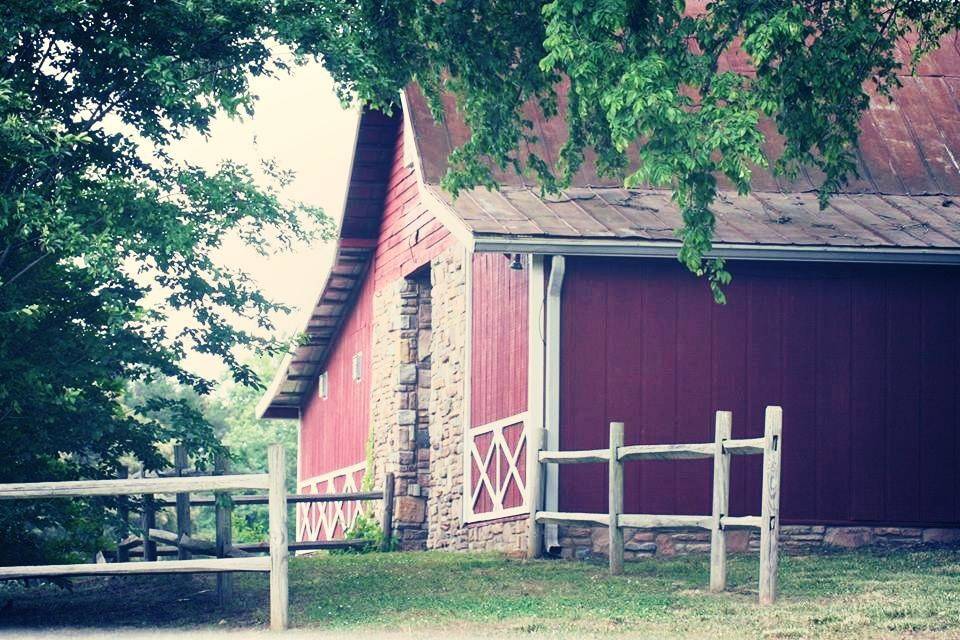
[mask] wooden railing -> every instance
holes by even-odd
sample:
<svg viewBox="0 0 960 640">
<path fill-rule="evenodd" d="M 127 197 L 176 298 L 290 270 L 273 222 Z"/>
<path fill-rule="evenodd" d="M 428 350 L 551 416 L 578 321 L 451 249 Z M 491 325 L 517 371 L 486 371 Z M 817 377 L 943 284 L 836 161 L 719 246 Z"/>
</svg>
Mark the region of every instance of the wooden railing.
<svg viewBox="0 0 960 640">
<path fill-rule="evenodd" d="M 721 411 L 716 413 L 715 438 L 713 443 L 642 445 L 624 445 L 624 426 L 622 422 L 611 422 L 609 448 L 579 451 L 540 451 L 538 458 L 541 464 L 565 464 L 606 462 L 609 466 L 609 489 L 608 514 L 534 511 L 534 527 L 546 524 L 591 524 L 610 527 L 609 566 L 612 574 L 622 574 L 624 554 L 623 528 L 660 529 L 703 529 L 711 531 L 711 560 L 710 591 L 723 591 L 726 586 L 726 531 L 733 529 L 760 529 L 760 560 L 759 599 L 762 604 L 772 603 L 776 597 L 778 554 L 782 409 L 778 407 L 766 407 L 765 429 L 763 438 L 745 439 L 731 439 L 732 413 Z M 659 515 L 623 513 L 623 463 L 631 460 L 704 459 L 713 458 L 713 495 L 711 515 Z M 729 516 L 730 458 L 734 455 L 762 455 L 763 467 L 760 516 Z"/>
<path fill-rule="evenodd" d="M 179 549 L 158 548 L 157 555 L 180 553 L 205 553 L 215 544 L 222 554 L 258 552 L 265 550 L 264 543 L 245 543 L 233 544 L 228 525 L 232 520 L 232 508 L 240 506 L 263 505 L 269 503 L 266 495 L 244 495 L 230 496 L 229 501 L 215 497 L 193 497 L 186 493 L 179 493 L 176 502 L 158 498 L 151 502 L 150 509 L 177 506 L 176 534 L 145 528 L 143 540 L 126 540 L 129 555 L 137 555 L 132 550 L 144 545 L 144 539 L 150 542 L 171 544 Z M 291 494 L 286 496 L 287 504 L 340 502 L 345 501 L 382 501 L 381 519 L 383 534 L 380 544 L 380 551 L 387 551 L 392 547 L 393 512 L 395 481 L 393 473 L 386 473 L 382 490 L 358 492 L 319 494 Z M 182 513 L 181 500 L 191 507 L 215 507 L 218 511 L 215 542 L 193 539 L 191 535 L 190 513 L 188 509 Z M 290 551 L 357 549 L 371 547 L 370 540 L 345 538 L 341 540 L 292 541 L 287 545 Z"/>
<path fill-rule="evenodd" d="M 137 510 L 123 504 L 120 510 L 121 528 L 116 551 L 104 550 L 104 556 L 122 563 L 138 556 L 150 561 L 162 556 L 176 556 L 180 559 L 189 559 L 192 554 L 237 557 L 266 551 L 267 543 L 263 542 L 233 544 L 232 538 L 232 514 L 234 507 L 268 504 L 267 495 L 231 495 L 220 493 L 213 496 L 194 496 L 188 491 L 179 491 L 174 501 L 147 494 Z M 320 494 L 290 494 L 285 498 L 288 504 L 339 502 L 344 501 L 383 501 L 381 519 L 384 534 L 379 546 L 382 552 L 392 547 L 392 523 L 395 479 L 392 473 L 386 473 L 382 490 L 357 492 Z M 289 541 L 288 551 L 336 550 L 369 548 L 373 543 L 364 539 L 343 539 L 312 541 Z M 200 539 L 194 536 L 190 510 L 195 507 L 215 507 L 215 540 Z M 186 449 L 181 445 L 174 445 L 174 468 L 156 474 L 165 478 L 209 476 L 211 472 L 190 469 Z M 176 507 L 175 533 L 157 528 L 157 511 L 170 507 Z M 229 574 L 218 576 L 217 592 L 220 603 L 224 604 L 232 598 L 232 584 Z M 131 513 L 139 513 L 141 536 L 130 536 L 129 517 Z M 213 474 L 223 474 L 227 468 L 227 461 L 218 457 Z"/>
<path fill-rule="evenodd" d="M 285 454 L 282 445 L 270 445 L 268 452 L 268 474 L 256 474 L 54 482 L 0 484 L 0 500 L 41 499 L 64 497 L 110 496 L 168 494 L 186 494 L 192 491 L 207 491 L 266 490 L 269 519 L 269 557 L 186 559 L 158 562 L 74 564 L 58 565 L 0 567 L 0 579 L 138 574 L 147 573 L 195 573 L 270 572 L 270 605 L 271 629 L 286 629 L 288 622 L 288 556 L 287 513 L 285 479 Z"/>
</svg>

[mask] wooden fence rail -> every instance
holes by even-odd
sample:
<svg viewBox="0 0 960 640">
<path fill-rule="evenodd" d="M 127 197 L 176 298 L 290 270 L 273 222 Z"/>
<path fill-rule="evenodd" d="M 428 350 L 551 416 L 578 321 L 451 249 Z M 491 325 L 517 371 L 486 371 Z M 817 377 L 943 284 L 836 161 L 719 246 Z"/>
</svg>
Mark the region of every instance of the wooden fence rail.
<svg viewBox="0 0 960 640">
<path fill-rule="evenodd" d="M 180 502 L 153 496 L 143 508 L 142 521 L 143 537 L 137 538 L 125 535 L 127 527 L 122 526 L 116 552 L 104 551 L 105 555 L 119 562 L 126 562 L 133 558 L 155 559 L 164 556 L 192 553 L 203 555 L 210 553 L 222 557 L 267 551 L 267 542 L 232 544 L 231 515 L 233 507 L 268 504 L 269 498 L 265 495 L 231 495 L 228 499 L 205 496 L 197 497 L 186 494 L 189 507 L 215 507 L 217 511 L 215 521 L 216 536 L 214 541 L 191 538 L 189 524 L 181 525 L 181 515 L 178 508 L 176 525 L 177 533 L 156 529 L 155 512 L 157 508 L 179 506 Z M 381 520 L 384 534 L 380 542 L 379 551 L 388 551 L 392 546 L 393 510 L 395 479 L 393 473 L 386 473 L 382 490 L 344 493 L 314 494 L 287 494 L 287 504 L 383 500 Z M 342 540 L 288 542 L 288 550 L 292 552 L 322 550 L 361 550 L 369 547 L 374 543 L 368 540 L 347 538 Z M 229 575 L 218 581 L 218 593 L 221 604 L 229 599 L 230 586 Z M 202 477 L 198 471 L 187 471 L 181 477 L 166 472 L 159 474 L 161 478 L 184 477 Z M 216 468 L 222 471 L 223 463 L 218 463 Z M 121 522 L 127 522 L 122 511 Z M 176 494 L 179 501 L 182 494 Z"/>
<path fill-rule="evenodd" d="M 269 557 L 195 559 L 158 562 L 81 564 L 37 566 L 0 567 L 0 579 L 93 575 L 113 575 L 147 573 L 216 573 L 242 571 L 270 572 L 271 628 L 283 630 L 288 626 L 287 515 L 285 480 L 285 453 L 282 445 L 270 445 L 268 452 L 268 473 L 211 476 L 125 479 L 86 481 L 0 484 L 0 500 L 123 495 L 177 494 L 193 491 L 220 491 L 254 489 L 268 489 L 268 505 L 270 528 Z M 150 546 L 157 543 L 144 539 L 144 558 L 156 560 L 156 546 L 153 547 L 152 558 L 148 557 Z M 145 508 L 144 515 L 154 512 Z"/>
<path fill-rule="evenodd" d="M 539 527 L 545 524 L 579 525 L 590 524 L 610 527 L 609 562 L 611 574 L 623 573 L 624 544 L 622 528 L 661 529 L 702 529 L 711 531 L 711 559 L 710 590 L 723 591 L 726 587 L 726 531 L 734 529 L 760 529 L 760 560 L 759 599 L 762 605 L 771 603 L 776 599 L 778 555 L 782 408 L 772 406 L 766 408 L 763 438 L 732 439 L 732 413 L 721 411 L 716 412 L 715 437 L 712 443 L 641 445 L 624 446 L 623 441 L 624 426 L 622 422 L 611 422 L 609 448 L 579 451 L 539 451 L 538 458 L 541 464 L 569 464 L 605 461 L 609 466 L 608 513 L 546 512 L 533 505 L 530 549 L 536 548 L 540 536 Z M 713 458 L 713 482 L 712 513 L 708 515 L 623 514 L 624 462 L 634 460 L 680 460 Z M 728 516 L 731 455 L 763 455 L 761 516 Z"/>
<path fill-rule="evenodd" d="M 307 503 L 317 503 L 347 501 L 360 501 L 381 500 L 385 498 L 385 491 L 370 491 L 368 492 L 334 493 L 326 494 L 288 494 L 287 499 L 288 504 Z M 268 501 L 267 495 L 234 495 L 232 499 L 233 506 L 252 505 L 266 505 Z M 216 505 L 216 499 L 212 497 L 191 497 L 188 504 L 192 507 L 211 507 Z M 154 503 L 159 506 L 174 506 L 176 502 L 157 498 Z"/>
<path fill-rule="evenodd" d="M 248 489 L 268 489 L 269 474 L 237 474 L 239 475 L 156 478 L 138 478 L 107 480 L 90 480 L 55 482 L 0 484 L 0 500 L 29 499 L 40 499 L 62 497 L 113 496 L 124 495 L 145 495 L 158 493 L 171 494 L 183 492 L 212 491 L 228 491 Z"/>
<path fill-rule="evenodd" d="M 238 546 L 232 543 L 232 512 L 235 507 L 269 504 L 269 495 L 229 495 L 222 491 L 215 492 L 213 496 L 197 496 L 180 489 L 173 500 L 151 494 L 145 495 L 141 512 L 142 539 L 134 543 L 127 537 L 128 526 L 122 524 L 116 553 L 103 552 L 120 563 L 136 557 L 154 561 L 158 556 L 171 555 L 170 548 L 159 551 L 158 543 L 170 543 L 179 559 L 187 559 L 192 552 L 204 554 L 200 550 L 216 549 L 216 557 L 228 557 L 242 551 L 260 552 L 266 550 L 266 543 L 246 543 Z M 361 502 L 379 500 L 383 502 L 381 518 L 384 534 L 380 543 L 380 551 L 387 551 L 392 547 L 393 509 L 395 479 L 393 473 L 386 473 L 382 490 L 317 494 L 287 494 L 286 504 L 319 503 L 354 501 Z M 191 511 L 193 507 L 215 507 L 215 540 L 211 541 L 192 538 Z M 370 547 L 371 542 L 358 539 L 294 542 L 288 544 L 289 551 L 330 550 L 356 550 Z M 210 472 L 188 469 L 187 452 L 181 444 L 174 447 L 174 466 L 172 470 L 156 473 L 159 478 L 199 479 L 211 476 Z M 159 532 L 156 528 L 156 511 L 166 507 L 176 507 L 175 532 Z M 227 574 L 218 577 L 218 594 L 221 604 L 230 599 L 231 577 Z M 227 460 L 219 458 L 215 462 L 213 476 L 222 476 L 227 469 Z M 122 523 L 126 523 L 124 516 L 120 513 Z M 150 535 L 151 530 L 159 535 Z"/>
</svg>

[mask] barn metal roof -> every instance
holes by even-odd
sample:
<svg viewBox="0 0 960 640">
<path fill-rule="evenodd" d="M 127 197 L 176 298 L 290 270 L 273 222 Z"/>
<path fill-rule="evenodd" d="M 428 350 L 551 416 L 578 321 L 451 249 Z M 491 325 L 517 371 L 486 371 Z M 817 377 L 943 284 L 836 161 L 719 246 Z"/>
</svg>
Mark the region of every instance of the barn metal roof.
<svg viewBox="0 0 960 640">
<path fill-rule="evenodd" d="M 712 209 L 717 217 L 713 243 L 718 247 L 733 245 L 768 247 L 890 249 L 911 253 L 929 249 L 956 250 L 960 245 L 960 200 L 947 195 L 840 194 L 831 199 L 828 209 L 820 211 L 816 193 L 756 192 L 747 197 L 722 192 Z M 452 203 L 439 188 L 429 186 L 438 198 L 444 198 L 474 235 L 477 250 L 505 251 L 511 243 L 532 247 L 531 239 L 606 240 L 611 245 L 618 241 L 642 240 L 677 247 L 676 229 L 681 226 L 681 214 L 666 192 L 658 190 L 629 190 L 606 187 L 574 187 L 557 197 L 541 198 L 532 188 L 504 187 L 498 192 L 472 190 Z"/>
<path fill-rule="evenodd" d="M 753 195 L 740 198 L 729 183 L 721 183 L 721 194 L 714 208 L 717 218 L 715 244 L 791 247 L 836 247 L 894 249 L 908 252 L 960 249 L 960 120 L 960 56 L 956 34 L 922 62 L 915 75 L 904 75 L 892 101 L 877 95 L 861 123 L 862 132 L 857 158 L 860 178 L 854 178 L 823 212 L 819 208 L 815 192 L 821 178 L 812 170 L 805 170 L 792 182 L 759 167 L 753 169 Z M 540 198 L 536 187 L 511 171 L 495 171 L 501 190 L 472 189 L 453 201 L 439 186 L 450 151 L 468 140 L 469 130 L 448 96 L 442 123 L 434 122 L 422 94 L 414 87 L 405 96 L 426 188 L 450 209 L 475 237 L 477 249 L 499 250 L 514 240 L 531 247 L 530 239 L 562 240 L 640 240 L 675 245 L 681 218 L 667 191 L 654 189 L 622 189 L 619 180 L 598 176 L 589 157 L 572 181 L 573 186 L 556 197 Z M 556 160 L 566 135 L 561 118 L 544 119 L 539 111 L 531 108 L 526 113 L 539 140 L 531 149 L 548 161 Z M 771 121 L 764 122 L 768 157 L 776 158 L 782 140 Z M 748 69 L 743 56 L 731 56 L 724 64 L 736 69 Z"/>
</svg>

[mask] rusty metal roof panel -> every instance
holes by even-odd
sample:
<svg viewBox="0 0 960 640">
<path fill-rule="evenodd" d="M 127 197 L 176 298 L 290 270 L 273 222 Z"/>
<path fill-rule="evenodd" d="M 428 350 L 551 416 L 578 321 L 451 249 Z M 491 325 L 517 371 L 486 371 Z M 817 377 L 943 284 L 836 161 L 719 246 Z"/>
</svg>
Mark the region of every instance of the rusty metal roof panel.
<svg viewBox="0 0 960 640">
<path fill-rule="evenodd" d="M 877 95 L 861 122 L 861 135 L 857 156 L 858 171 L 826 211 L 820 212 L 814 193 L 823 176 L 814 168 L 805 168 L 794 180 L 774 175 L 767 169 L 754 167 L 754 196 L 746 198 L 723 192 L 716 205 L 718 242 L 877 247 L 960 246 L 956 228 L 958 215 L 951 201 L 960 198 L 960 55 L 955 34 L 944 39 L 942 48 L 923 59 L 916 75 L 904 75 L 892 101 Z M 459 216 L 473 233 L 576 238 L 644 238 L 652 240 L 675 240 L 680 217 L 666 192 L 647 189 L 623 190 L 618 180 L 597 176 L 590 150 L 571 187 L 559 196 L 540 197 L 523 178 L 507 172 L 494 171 L 502 186 L 502 192 L 471 192 L 453 202 L 437 187 L 446 169 L 447 154 L 469 138 L 469 130 L 449 96 L 444 96 L 445 115 L 441 124 L 434 122 L 418 89 L 407 90 L 407 103 L 422 164 L 424 181 Z M 528 106 L 524 113 L 533 123 L 538 142 L 521 153 L 535 152 L 550 163 L 556 159 L 567 135 L 561 118 L 544 119 L 540 111 Z M 772 163 L 782 147 L 782 139 L 771 120 L 760 123 L 767 138 L 764 151 Z M 724 66 L 748 73 L 750 61 L 738 54 L 724 59 Z M 558 87 L 561 112 L 566 105 L 565 84 Z M 912 43 L 905 43 L 901 55 L 906 55 Z M 630 157 L 636 163 L 636 149 L 631 149 Z M 921 238 L 913 231 L 927 229 Z"/>
<path fill-rule="evenodd" d="M 582 231 L 552 208 L 546 205 L 542 199 L 529 190 L 525 189 L 505 189 L 500 193 L 515 208 L 526 213 L 546 235 L 575 236 L 583 236 Z"/>
<path fill-rule="evenodd" d="M 598 237 L 614 237 L 615 233 L 590 214 L 581 204 L 581 200 L 596 197 L 592 194 L 577 196 L 567 193 L 568 194 L 550 195 L 544 198 L 537 198 L 541 201 L 543 208 L 575 229 L 571 236 Z M 534 192 L 524 189 L 533 197 L 537 197 Z"/>
<path fill-rule="evenodd" d="M 752 194 L 749 199 L 739 199 L 734 201 L 729 205 L 740 211 L 751 211 L 765 224 L 773 227 L 778 234 L 783 237 L 786 244 L 795 245 L 818 245 L 823 243 L 823 238 L 812 230 L 792 223 L 795 215 L 792 211 L 793 207 L 799 208 L 801 217 L 810 215 L 809 206 L 816 206 L 806 202 L 803 198 L 793 194 L 768 193 L 764 194 Z M 757 204 L 756 209 L 747 205 L 754 200 Z"/>
<path fill-rule="evenodd" d="M 960 148 L 960 111 L 955 104 L 949 103 L 945 99 L 948 95 L 945 84 L 941 78 L 930 78 L 928 82 L 919 82 L 913 78 L 906 78 L 904 82 L 905 89 L 899 102 L 908 125 L 915 136 L 927 169 L 938 186 L 936 193 L 960 193 L 960 165 L 950 149 Z"/>
<path fill-rule="evenodd" d="M 717 241 L 722 242 L 736 241 L 736 238 L 751 237 L 756 243 L 771 244 L 793 244 L 797 238 L 780 228 L 789 226 L 784 224 L 776 223 L 771 224 L 771 217 L 767 212 L 760 201 L 755 198 L 731 197 L 722 193 L 715 203 L 713 210 L 718 221 L 728 224 L 729 228 L 725 233 L 718 228 Z M 783 216 L 778 216 L 775 220 L 783 220 Z"/>
<path fill-rule="evenodd" d="M 730 193 L 721 193 L 714 208 L 716 215 L 715 242 L 721 244 L 751 244 L 767 246 L 807 246 L 881 248 L 903 247 L 960 249 L 960 204 L 942 196 L 881 196 L 874 194 L 842 194 L 833 198 L 827 210 L 821 211 L 815 193 L 758 193 L 745 197 Z M 509 188 L 499 192 L 468 192 L 455 202 L 468 198 L 494 217 L 509 209 L 509 215 L 499 219 L 500 225 L 487 224 L 473 229 L 475 236 L 565 238 L 614 238 L 627 240 L 676 241 L 681 217 L 668 192 L 660 190 L 632 190 L 594 187 L 569 189 L 553 199 L 540 199 L 534 191 Z"/>
</svg>

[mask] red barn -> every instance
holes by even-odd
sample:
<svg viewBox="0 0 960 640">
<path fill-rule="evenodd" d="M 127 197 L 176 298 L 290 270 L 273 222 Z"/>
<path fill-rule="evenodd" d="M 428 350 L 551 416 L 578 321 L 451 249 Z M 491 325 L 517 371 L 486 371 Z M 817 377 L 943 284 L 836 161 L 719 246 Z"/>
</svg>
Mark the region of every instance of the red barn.
<svg viewBox="0 0 960 640">
<path fill-rule="evenodd" d="M 527 477 L 538 448 L 605 448 L 609 420 L 625 421 L 627 444 L 712 441 L 713 411 L 732 410 L 735 438 L 760 436 L 765 405 L 782 405 L 784 413 L 782 538 L 789 547 L 960 540 L 960 221 L 960 59 L 952 43 L 925 61 L 918 76 L 906 76 L 893 104 L 878 99 L 862 122 L 859 178 L 819 212 L 813 174 L 791 182 L 760 173 L 748 198 L 725 192 L 718 201 L 715 255 L 727 257 L 734 277 L 725 307 L 713 303 L 707 286 L 676 262 L 678 215 L 665 191 L 624 189 L 583 169 L 563 196 L 545 199 L 514 175 L 500 174 L 501 191 L 472 190 L 453 201 L 438 187 L 449 151 L 466 140 L 466 129 L 450 104 L 445 124 L 434 123 L 419 92 L 407 91 L 401 114 L 362 114 L 334 265 L 305 329 L 310 339 L 287 360 L 260 406 L 261 415 L 300 420 L 299 492 L 334 492 L 382 482 L 385 470 L 398 474 L 397 533 L 404 547 L 525 549 L 528 523 Z M 710 463 L 663 461 L 627 464 L 626 511 L 636 513 L 710 513 Z M 546 471 L 545 506 L 554 511 L 606 511 L 606 467 L 587 464 Z M 297 530 L 300 540 L 341 536 L 356 514 L 356 505 L 332 503 L 325 508 L 300 505 Z M 733 515 L 758 511 L 759 461 L 736 461 L 732 476 Z M 586 530 L 547 531 L 546 545 L 570 557 L 603 549 Z M 675 551 L 702 545 L 699 537 L 652 535 L 633 538 L 632 554 Z M 555 122 L 536 120 L 540 157 L 557 158 L 561 134 Z"/>
</svg>

